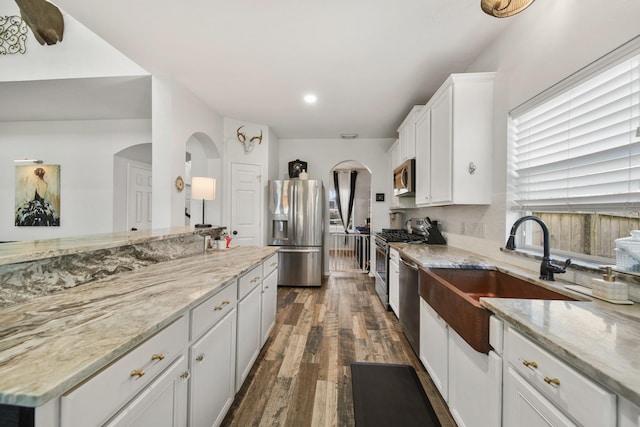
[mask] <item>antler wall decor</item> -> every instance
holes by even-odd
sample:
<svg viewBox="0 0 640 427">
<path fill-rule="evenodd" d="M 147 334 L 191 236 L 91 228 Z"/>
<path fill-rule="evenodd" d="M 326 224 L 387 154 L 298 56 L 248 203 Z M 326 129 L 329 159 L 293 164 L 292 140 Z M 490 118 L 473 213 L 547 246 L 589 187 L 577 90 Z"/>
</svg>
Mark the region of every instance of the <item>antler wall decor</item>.
<svg viewBox="0 0 640 427">
<path fill-rule="evenodd" d="M 244 132 L 241 132 L 241 129 L 245 126 L 243 125 L 237 129 L 237 138 L 239 142 L 243 145 L 244 151 L 248 153 L 248 152 L 252 151 L 255 145 L 255 141 L 257 140 L 259 145 L 262 143 L 263 133 L 260 129 L 260 135 L 258 136 L 251 137 L 248 141 Z"/>
<path fill-rule="evenodd" d="M 15 0 L 20 10 L 21 15 L 23 19 L 29 27 L 40 44 L 52 45 L 63 40 L 64 24 L 64 20 L 61 11 L 54 5 L 44 0 Z"/>
</svg>

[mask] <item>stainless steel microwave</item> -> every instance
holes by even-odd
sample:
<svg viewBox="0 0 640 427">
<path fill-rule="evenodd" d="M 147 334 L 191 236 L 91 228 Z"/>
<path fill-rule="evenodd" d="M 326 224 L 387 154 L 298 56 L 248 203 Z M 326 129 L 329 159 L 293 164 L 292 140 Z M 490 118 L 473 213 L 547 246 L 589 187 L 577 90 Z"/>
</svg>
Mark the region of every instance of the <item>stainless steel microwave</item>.
<svg viewBox="0 0 640 427">
<path fill-rule="evenodd" d="M 410 159 L 394 169 L 393 175 L 394 191 L 395 196 L 415 196 L 415 159 Z"/>
</svg>

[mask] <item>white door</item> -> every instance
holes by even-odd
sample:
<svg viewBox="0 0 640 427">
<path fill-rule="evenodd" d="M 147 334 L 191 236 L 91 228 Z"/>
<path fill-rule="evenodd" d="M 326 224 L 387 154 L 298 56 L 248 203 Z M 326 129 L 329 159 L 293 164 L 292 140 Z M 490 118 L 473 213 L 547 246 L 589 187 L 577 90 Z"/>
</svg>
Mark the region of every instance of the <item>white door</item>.
<svg viewBox="0 0 640 427">
<path fill-rule="evenodd" d="M 231 168 L 232 179 L 231 194 L 231 213 L 230 236 L 233 240 L 231 245 L 261 245 L 260 222 L 260 216 L 262 211 L 261 200 L 261 185 L 260 166 L 251 164 L 232 163 Z"/>
<path fill-rule="evenodd" d="M 129 231 L 133 228 L 139 229 L 148 229 L 152 227 L 152 173 L 151 166 L 142 164 L 130 164 L 128 168 L 128 173 L 127 228 Z"/>
</svg>

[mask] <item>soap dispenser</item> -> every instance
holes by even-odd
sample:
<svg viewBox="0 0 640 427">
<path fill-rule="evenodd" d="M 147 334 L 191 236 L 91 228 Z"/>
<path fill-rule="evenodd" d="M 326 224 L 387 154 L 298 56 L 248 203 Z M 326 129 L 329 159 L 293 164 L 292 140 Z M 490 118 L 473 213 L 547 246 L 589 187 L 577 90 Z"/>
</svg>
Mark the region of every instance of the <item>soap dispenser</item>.
<svg viewBox="0 0 640 427">
<path fill-rule="evenodd" d="M 616 282 L 616 278 L 613 274 L 611 266 L 604 266 L 605 270 L 605 274 L 603 274 L 602 279 L 593 279 L 592 292 L 593 296 L 609 300 L 624 301 L 628 300 L 628 288 L 627 284 Z"/>
</svg>

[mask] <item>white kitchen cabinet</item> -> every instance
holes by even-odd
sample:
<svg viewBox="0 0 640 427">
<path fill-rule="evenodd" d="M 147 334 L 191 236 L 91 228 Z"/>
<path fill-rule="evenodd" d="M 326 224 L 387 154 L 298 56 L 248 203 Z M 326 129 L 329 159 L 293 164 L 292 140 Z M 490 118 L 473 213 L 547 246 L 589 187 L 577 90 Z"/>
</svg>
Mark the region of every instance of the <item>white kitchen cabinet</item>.
<svg viewBox="0 0 640 427">
<path fill-rule="evenodd" d="M 509 373 L 505 386 L 505 396 L 503 408 L 506 425 L 515 425 L 525 413 L 538 411 L 541 422 L 528 424 L 534 426 L 546 426 L 545 419 L 553 416 L 546 414 L 559 413 L 572 422 L 564 422 L 557 425 L 579 425 L 585 427 L 616 427 L 616 396 L 555 357 L 534 342 L 507 326 L 505 336 L 505 360 L 508 364 Z M 526 400 L 530 407 L 525 407 Z M 565 419 L 558 416 L 561 421 Z"/>
<path fill-rule="evenodd" d="M 504 387 L 505 400 L 504 401 L 504 415 L 503 426 L 531 427 L 575 427 L 576 425 L 526 381 L 509 366 L 505 374 Z"/>
<path fill-rule="evenodd" d="M 242 299 L 238 302 L 237 311 L 237 344 L 236 367 L 236 392 L 238 392 L 257 358 L 261 348 L 261 306 L 262 302 L 261 295 L 261 282 L 258 282 L 254 288 Z"/>
<path fill-rule="evenodd" d="M 420 346 L 419 357 L 444 400 L 448 402 L 448 325 L 423 298 L 420 298 Z"/>
<path fill-rule="evenodd" d="M 399 252 L 395 249 L 391 248 L 390 253 L 388 270 L 389 292 L 389 305 L 395 314 L 399 319 L 400 313 L 399 302 L 400 298 L 399 281 L 399 263 L 400 257 Z"/>
<path fill-rule="evenodd" d="M 263 263 L 263 274 L 264 278 L 262 282 L 261 289 L 261 346 L 264 346 L 275 323 L 277 307 L 277 274 L 278 256 L 276 254 Z"/>
<path fill-rule="evenodd" d="M 188 362 L 185 356 L 181 355 L 161 374 L 132 401 L 110 421 L 105 424 L 106 427 L 187 427 L 187 404 L 189 377 Z"/>
<path fill-rule="evenodd" d="M 417 117 L 416 128 L 416 205 L 420 207 L 425 206 L 438 206 L 456 204 L 490 204 L 492 189 L 492 125 L 493 83 L 494 73 L 452 74 L 429 101 Z"/>
<path fill-rule="evenodd" d="M 393 164 L 395 168 L 405 161 L 416 157 L 416 131 L 415 126 L 417 115 L 424 106 L 420 105 L 415 105 L 408 114 L 397 130 L 399 137 L 399 155 L 396 160 L 397 162 Z"/>
<path fill-rule="evenodd" d="M 190 347 L 189 354 L 191 366 L 189 419 L 191 426 L 205 427 L 218 426 L 222 421 L 235 396 L 236 329 L 236 311 L 232 307 L 225 316 Z"/>
<path fill-rule="evenodd" d="M 448 328 L 448 401 L 449 409 L 458 426 L 463 427 L 481 426 L 486 427 L 500 427 L 502 416 L 502 358 L 492 351 L 487 354 L 478 352 L 465 342 L 452 328 Z M 515 426 L 519 424 L 507 424 Z"/>
<path fill-rule="evenodd" d="M 617 427 L 640 427 L 640 407 L 639 407 L 626 399 L 622 397 L 618 397 L 618 416 L 617 414 L 618 422 Z"/>
</svg>

